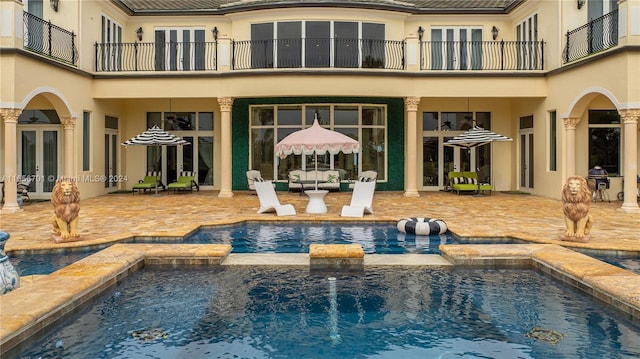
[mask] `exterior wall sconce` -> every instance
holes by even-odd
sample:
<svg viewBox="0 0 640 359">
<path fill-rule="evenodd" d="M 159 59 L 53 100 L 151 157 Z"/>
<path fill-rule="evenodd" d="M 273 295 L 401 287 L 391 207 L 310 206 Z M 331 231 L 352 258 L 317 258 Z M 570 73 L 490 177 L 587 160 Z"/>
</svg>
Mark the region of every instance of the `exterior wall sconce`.
<svg viewBox="0 0 640 359">
<path fill-rule="evenodd" d="M 214 36 L 214 41 L 217 41 L 219 32 L 217 28 L 218 27 L 214 27 L 212 30 L 213 38 Z"/>
<path fill-rule="evenodd" d="M 136 31 L 136 33 L 138 41 L 142 41 L 143 35 L 143 31 L 142 27 L 139 27 Z"/>
<path fill-rule="evenodd" d="M 493 26 L 491 30 L 492 37 L 494 41 L 496 40 L 499 34 L 499 29 L 495 26 Z"/>
<path fill-rule="evenodd" d="M 421 26 L 420 25 L 417 31 L 418 35 L 420 41 L 422 41 L 425 30 L 423 30 L 425 29 Z"/>
<path fill-rule="evenodd" d="M 54 12 L 58 12 L 59 4 L 59 0 L 50 0 L 50 5 Z"/>
<path fill-rule="evenodd" d="M 580 9 L 585 5 L 585 0 L 577 0 L 577 8 Z"/>
</svg>

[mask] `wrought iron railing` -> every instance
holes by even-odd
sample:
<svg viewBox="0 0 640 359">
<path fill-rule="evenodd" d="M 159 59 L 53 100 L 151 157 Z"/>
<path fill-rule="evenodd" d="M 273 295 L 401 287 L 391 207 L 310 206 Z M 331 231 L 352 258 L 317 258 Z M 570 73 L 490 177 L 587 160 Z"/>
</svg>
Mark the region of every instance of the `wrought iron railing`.
<svg viewBox="0 0 640 359">
<path fill-rule="evenodd" d="M 436 41 L 428 42 L 422 41 L 420 45 L 420 69 L 437 71 L 456 70 L 542 70 L 544 66 L 544 41 Z"/>
<path fill-rule="evenodd" d="M 578 28 L 567 32 L 566 37 L 566 42 L 563 55 L 563 60 L 565 64 L 588 56 L 615 46 L 618 44 L 618 11 L 617 9 L 598 18 L 592 20 L 588 23 Z"/>
<path fill-rule="evenodd" d="M 217 70 L 217 42 L 183 42 L 149 43 L 137 42 L 133 43 L 95 43 L 95 72 L 144 71 L 198 71 Z"/>
<path fill-rule="evenodd" d="M 306 39 L 285 39 L 232 41 L 233 50 L 232 69 L 236 70 L 282 68 L 356 68 L 405 70 L 405 41 L 353 39 L 322 39 L 308 38 Z"/>
<path fill-rule="evenodd" d="M 75 39 L 76 35 L 71 31 L 66 30 L 29 13 L 23 12 L 24 26 L 24 48 L 28 50 L 72 65 L 76 65 L 78 60 L 78 52 L 76 46 Z"/>
</svg>

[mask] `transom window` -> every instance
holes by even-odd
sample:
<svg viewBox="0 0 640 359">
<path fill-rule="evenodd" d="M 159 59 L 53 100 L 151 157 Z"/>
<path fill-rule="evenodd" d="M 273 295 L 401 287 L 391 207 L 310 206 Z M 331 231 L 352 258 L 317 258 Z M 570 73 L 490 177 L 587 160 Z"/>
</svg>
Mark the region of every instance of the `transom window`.
<svg viewBox="0 0 640 359">
<path fill-rule="evenodd" d="M 378 172 L 378 180 L 386 181 L 386 155 L 387 151 L 386 128 L 386 106 L 367 104 L 315 104 L 297 105 L 285 105 L 251 106 L 250 111 L 250 168 L 259 170 L 263 178 L 271 180 L 287 180 L 289 171 L 299 169 L 310 170 L 315 168 L 314 155 L 290 155 L 283 159 L 274 156 L 274 146 L 291 133 L 312 126 L 315 117 L 321 126 L 344 134 L 360 142 L 360 154 L 347 154 L 341 153 L 334 155 L 327 154 L 318 156 L 318 170 L 329 169 L 340 171 L 341 180 L 357 179 L 362 171 L 373 170 Z"/>
</svg>

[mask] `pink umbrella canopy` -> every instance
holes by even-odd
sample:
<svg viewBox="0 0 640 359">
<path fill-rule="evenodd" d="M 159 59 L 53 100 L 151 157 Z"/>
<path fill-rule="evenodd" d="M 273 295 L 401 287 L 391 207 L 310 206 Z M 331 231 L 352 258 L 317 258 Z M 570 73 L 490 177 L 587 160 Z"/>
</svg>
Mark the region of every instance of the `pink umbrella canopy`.
<svg viewBox="0 0 640 359">
<path fill-rule="evenodd" d="M 291 154 L 300 155 L 300 154 L 309 155 L 314 154 L 316 170 L 317 172 L 317 155 L 328 152 L 333 155 L 343 152 L 344 154 L 359 153 L 359 142 L 341 133 L 323 128 L 319 124 L 316 117 L 312 126 L 308 128 L 292 133 L 276 144 L 274 151 L 276 155 L 283 159 Z M 316 191 L 317 189 L 317 178 L 316 180 Z"/>
<path fill-rule="evenodd" d="M 311 127 L 292 133 L 275 145 L 275 154 L 281 158 L 285 158 L 291 154 L 299 155 L 324 154 L 328 152 L 333 155 L 343 152 L 344 154 L 358 153 L 359 149 L 359 142 L 341 133 L 320 127 L 316 118 Z"/>
</svg>

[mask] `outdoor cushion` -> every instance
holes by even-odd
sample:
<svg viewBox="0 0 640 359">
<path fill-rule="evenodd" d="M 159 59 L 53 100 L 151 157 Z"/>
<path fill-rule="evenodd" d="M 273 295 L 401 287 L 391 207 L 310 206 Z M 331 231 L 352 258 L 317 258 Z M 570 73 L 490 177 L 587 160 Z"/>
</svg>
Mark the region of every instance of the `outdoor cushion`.
<svg viewBox="0 0 640 359">
<path fill-rule="evenodd" d="M 188 190 L 192 192 L 194 187 L 199 191 L 199 187 L 195 181 L 195 176 L 193 176 L 191 172 L 182 172 L 175 182 L 169 184 L 168 187 L 169 190 L 177 191 L 180 190 Z"/>
</svg>

